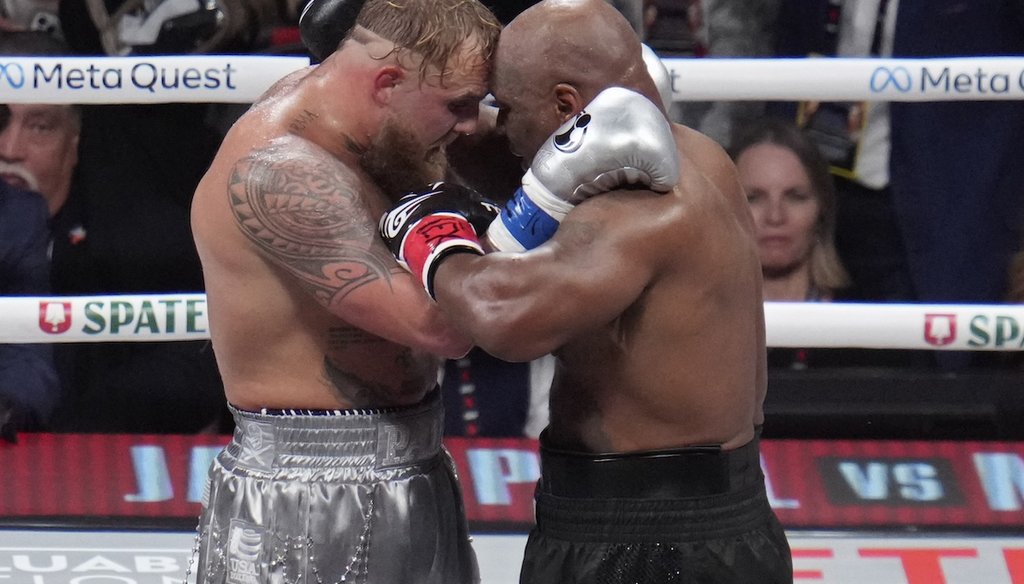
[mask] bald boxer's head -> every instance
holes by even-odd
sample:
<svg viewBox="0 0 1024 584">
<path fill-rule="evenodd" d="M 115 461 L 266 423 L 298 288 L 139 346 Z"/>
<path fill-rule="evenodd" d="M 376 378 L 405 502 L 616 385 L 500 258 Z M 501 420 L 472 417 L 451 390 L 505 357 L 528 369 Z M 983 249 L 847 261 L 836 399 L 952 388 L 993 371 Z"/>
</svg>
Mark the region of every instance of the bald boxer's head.
<svg viewBox="0 0 1024 584">
<path fill-rule="evenodd" d="M 623 15 L 605 0 L 545 0 L 524 11 L 503 30 L 497 50 L 492 81 L 492 92 L 502 108 L 501 119 L 514 152 L 528 163 L 544 140 L 566 120 L 577 113 L 599 93 L 610 86 L 620 86 L 638 91 L 663 108 L 659 92 L 646 67 L 639 38 Z"/>
</svg>

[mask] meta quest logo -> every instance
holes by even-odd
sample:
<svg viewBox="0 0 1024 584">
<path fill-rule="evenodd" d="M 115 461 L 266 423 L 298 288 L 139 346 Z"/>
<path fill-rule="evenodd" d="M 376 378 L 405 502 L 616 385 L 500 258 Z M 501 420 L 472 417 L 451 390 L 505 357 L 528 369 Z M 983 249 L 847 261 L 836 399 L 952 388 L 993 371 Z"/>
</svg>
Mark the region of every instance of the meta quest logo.
<svg viewBox="0 0 1024 584">
<path fill-rule="evenodd" d="M 93 63 L 83 59 L 70 59 L 65 62 L 46 63 L 27 61 L 20 62 L 14 61 L 0 62 L 0 90 L 7 88 L 15 90 L 27 89 L 76 90 L 116 90 L 128 88 L 154 93 L 173 90 L 235 90 L 239 69 L 230 62 L 219 62 L 210 67 L 193 66 L 154 60 L 148 60 L 125 64 L 117 63 L 108 66 L 103 60 Z"/>
<path fill-rule="evenodd" d="M 4 82 L 14 89 L 19 89 L 24 86 L 26 77 L 23 67 L 17 63 L 4 63 L 0 62 L 0 81 Z"/>
<path fill-rule="evenodd" d="M 1024 89 L 1024 69 L 1018 70 L 1011 69 L 1014 65 L 1007 63 L 1007 68 L 1002 68 L 1000 63 L 989 62 L 966 69 L 965 67 L 943 66 L 926 64 L 919 67 L 899 65 L 892 66 L 882 65 L 875 68 L 869 77 L 868 86 L 871 93 L 881 95 L 891 95 L 915 93 L 921 95 L 953 94 L 967 98 L 972 95 L 989 97 L 1004 94 L 1020 94 Z"/>
</svg>

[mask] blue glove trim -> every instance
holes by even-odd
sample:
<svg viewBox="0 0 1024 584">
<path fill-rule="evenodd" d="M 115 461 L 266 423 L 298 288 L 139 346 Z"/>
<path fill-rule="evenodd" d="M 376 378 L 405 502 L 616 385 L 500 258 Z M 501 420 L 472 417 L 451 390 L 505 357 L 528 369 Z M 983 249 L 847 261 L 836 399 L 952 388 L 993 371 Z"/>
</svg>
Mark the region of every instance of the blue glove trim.
<svg viewBox="0 0 1024 584">
<path fill-rule="evenodd" d="M 536 248 L 551 238 L 559 226 L 559 222 L 544 211 L 523 191 L 520 187 L 506 204 L 500 215 L 501 222 L 512 236 L 527 250 Z"/>
</svg>

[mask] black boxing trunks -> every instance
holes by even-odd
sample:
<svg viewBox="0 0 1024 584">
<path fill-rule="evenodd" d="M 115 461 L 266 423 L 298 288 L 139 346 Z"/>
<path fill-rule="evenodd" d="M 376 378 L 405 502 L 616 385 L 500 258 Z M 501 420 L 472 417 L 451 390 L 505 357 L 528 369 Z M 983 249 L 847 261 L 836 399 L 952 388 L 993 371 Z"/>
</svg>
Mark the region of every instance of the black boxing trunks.
<svg viewBox="0 0 1024 584">
<path fill-rule="evenodd" d="M 536 490 L 536 525 L 529 535 L 520 580 L 521 584 L 729 583 L 742 584 L 793 582 L 790 548 L 783 530 L 768 502 L 760 466 L 758 438 L 735 450 L 725 451 L 716 446 L 610 455 L 560 451 L 548 447 L 541 436 L 541 477 Z"/>
<path fill-rule="evenodd" d="M 453 463 L 441 443 L 443 414 L 438 390 L 420 404 L 403 408 L 311 413 L 254 413 L 231 408 L 236 427 L 233 439 L 216 458 L 209 471 L 189 579 L 200 584 L 313 584 L 346 582 L 456 584 L 480 582 L 477 564 L 470 542 L 460 488 Z"/>
</svg>

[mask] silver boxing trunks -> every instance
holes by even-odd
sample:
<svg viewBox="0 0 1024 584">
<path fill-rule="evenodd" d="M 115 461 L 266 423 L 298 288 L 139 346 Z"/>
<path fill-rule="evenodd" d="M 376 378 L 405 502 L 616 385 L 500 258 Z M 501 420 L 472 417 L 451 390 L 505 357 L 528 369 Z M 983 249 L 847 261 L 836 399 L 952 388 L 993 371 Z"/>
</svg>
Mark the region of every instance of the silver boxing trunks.
<svg viewBox="0 0 1024 584">
<path fill-rule="evenodd" d="M 443 413 L 437 390 L 417 406 L 371 412 L 343 411 L 341 415 L 267 414 L 231 409 L 236 425 L 233 438 L 210 467 L 189 577 L 199 584 L 334 584 L 344 582 L 384 584 L 460 584 L 480 581 L 476 559 L 470 543 L 460 489 L 452 460 L 441 444 Z"/>
</svg>

